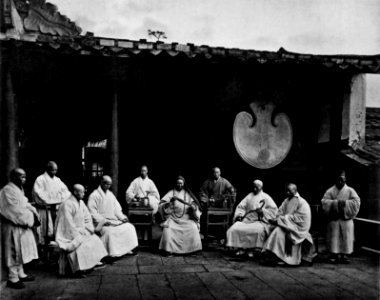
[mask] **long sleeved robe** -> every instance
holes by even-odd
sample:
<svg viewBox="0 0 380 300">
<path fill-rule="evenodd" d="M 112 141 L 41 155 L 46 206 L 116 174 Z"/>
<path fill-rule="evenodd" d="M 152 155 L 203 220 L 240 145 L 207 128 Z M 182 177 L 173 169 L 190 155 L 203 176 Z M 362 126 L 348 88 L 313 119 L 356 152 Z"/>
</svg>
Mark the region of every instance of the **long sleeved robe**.
<svg viewBox="0 0 380 300">
<path fill-rule="evenodd" d="M 82 200 L 78 201 L 73 195 L 62 203 L 59 209 L 55 225 L 55 239 L 61 249 L 68 252 L 68 259 L 73 272 L 80 270 L 85 270 L 93 268 L 103 257 L 107 256 L 107 252 L 101 240 L 94 232 L 94 228 L 91 216 L 86 206 Z"/>
<path fill-rule="evenodd" d="M 190 253 L 201 250 L 202 248 L 201 240 L 199 232 L 199 223 L 189 218 L 188 210 L 189 206 L 177 200 L 170 203 L 170 199 L 175 196 L 192 205 L 197 206 L 189 193 L 184 190 L 179 191 L 171 190 L 162 199 L 163 203 L 160 206 L 160 212 L 166 220 L 162 225 L 163 231 L 159 247 L 159 249 L 164 250 L 168 252 L 181 254 Z M 195 211 L 197 217 L 199 218 L 201 214 L 197 207 Z"/>
<path fill-rule="evenodd" d="M 117 257 L 124 255 L 138 246 L 138 241 L 135 228 L 131 223 L 125 223 L 121 222 L 127 217 L 122 212 L 121 206 L 114 195 L 111 191 L 106 191 L 106 194 L 99 186 L 89 197 L 87 205 L 93 219 L 95 226 L 95 231 L 100 233 L 102 242 L 103 242 L 110 256 Z M 110 222 L 112 225 L 105 226 L 105 222 Z"/>
<path fill-rule="evenodd" d="M 200 191 L 200 199 L 203 203 L 207 203 L 208 202 L 209 198 L 213 197 L 215 199 L 219 199 L 224 195 L 230 193 L 233 188 L 232 184 L 226 179 L 221 177 L 220 176 L 218 180 L 211 179 L 207 179 L 203 184 Z"/>
<path fill-rule="evenodd" d="M 51 177 L 45 171 L 45 173 L 37 177 L 34 184 L 32 193 L 33 199 L 38 205 L 43 206 L 47 204 L 56 204 L 58 205 L 68 198 L 71 195 L 67 187 L 57 176 Z M 46 208 L 40 207 L 37 209 L 41 219 L 41 226 L 37 228 L 37 232 L 39 237 L 39 243 L 43 244 L 45 243 L 46 229 L 47 218 L 48 220 L 48 236 L 52 236 L 54 230 L 51 213 L 50 209 L 46 215 Z"/>
<path fill-rule="evenodd" d="M 24 191 L 14 184 L 9 182 L 0 192 L 0 213 L 3 218 L 2 224 L 2 228 L 5 264 L 9 267 L 15 266 L 27 263 L 34 259 L 38 259 L 37 247 L 35 237 L 31 228 L 34 225 L 35 219 L 38 215 L 35 209 L 28 201 L 24 194 Z"/>
<path fill-rule="evenodd" d="M 353 252 L 354 236 L 354 226 L 353 219 L 359 211 L 360 205 L 360 198 L 354 189 L 346 185 L 344 185 L 340 190 L 335 186 L 334 186 L 327 190 L 321 202 L 324 211 L 329 219 L 327 227 L 327 247 L 331 253 L 351 254 Z M 341 209 L 338 204 L 340 200 L 345 202 Z"/>
<path fill-rule="evenodd" d="M 234 223 L 227 231 L 227 247 L 246 248 L 262 248 L 273 226 L 268 223 L 268 219 L 274 219 L 277 212 L 277 206 L 269 195 L 261 191 L 256 196 L 252 193 L 249 194 L 240 202 L 235 211 L 234 220 L 239 216 L 247 215 L 242 222 L 239 221 Z M 259 202 L 264 199 L 263 216 L 259 221 L 259 216 L 255 210 L 261 207 L 262 203 Z"/>
<path fill-rule="evenodd" d="M 279 258 L 289 265 L 297 265 L 301 263 L 301 258 L 307 261 L 311 261 L 313 256 L 314 247 L 312 238 L 309 232 L 311 224 L 311 212 L 310 207 L 306 200 L 300 197 L 301 196 L 297 193 L 293 198 L 284 200 L 278 211 L 276 218 L 278 225 L 269 236 L 263 247 L 263 251 L 271 251 Z M 291 253 L 286 253 L 286 239 L 287 239 L 286 235 L 290 236 L 291 244 Z"/>
<path fill-rule="evenodd" d="M 153 210 L 153 214 L 157 213 L 160 200 L 160 196 L 157 188 L 152 180 L 147 177 L 144 180 L 142 177 L 138 177 L 132 181 L 126 192 L 126 198 L 128 202 L 132 201 L 136 195 L 137 196 L 141 198 L 142 198 L 147 196 L 149 200 L 149 205 Z"/>
</svg>

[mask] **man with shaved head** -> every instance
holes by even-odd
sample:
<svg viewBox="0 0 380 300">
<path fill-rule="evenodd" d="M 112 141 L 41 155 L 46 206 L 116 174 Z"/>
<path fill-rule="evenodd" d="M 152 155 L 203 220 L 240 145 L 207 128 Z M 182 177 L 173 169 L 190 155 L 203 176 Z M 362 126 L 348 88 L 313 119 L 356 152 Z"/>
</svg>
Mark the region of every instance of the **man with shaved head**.
<svg viewBox="0 0 380 300">
<path fill-rule="evenodd" d="M 93 224 L 91 215 L 83 201 L 85 190 L 83 186 L 77 183 L 73 188 L 73 192 L 71 196 L 62 202 L 59 209 L 55 225 L 55 239 L 61 249 L 67 252 L 67 256 L 73 273 L 79 273 L 93 268 L 96 266 L 101 265 L 100 260 L 107 256 L 107 252 L 102 242 L 98 236 L 94 234 L 95 230 Z"/>
<path fill-rule="evenodd" d="M 322 200 L 322 207 L 328 219 L 326 243 L 331 256 L 329 259 L 331 263 L 341 263 L 346 264 L 350 262 L 347 256 L 353 252 L 354 238 L 354 225 L 353 218 L 358 214 L 360 207 L 360 199 L 355 190 L 346 184 L 346 175 L 344 171 L 342 171 L 337 178 L 335 185 L 327 190 Z"/>
<path fill-rule="evenodd" d="M 273 225 L 276 226 L 266 241 L 263 250 L 266 256 L 266 263 L 273 265 L 278 264 L 299 265 L 302 259 L 312 264 L 313 253 L 314 249 L 313 245 L 313 241 L 309 231 L 311 223 L 311 214 L 310 207 L 307 201 L 300 196 L 297 190 L 297 186 L 291 182 L 286 188 L 286 198 L 281 205 L 275 218 L 268 221 Z"/>
<path fill-rule="evenodd" d="M 224 196 L 234 193 L 234 189 L 231 183 L 226 179 L 221 176 L 221 170 L 217 167 L 213 167 L 211 177 L 204 182 L 201 188 L 200 192 L 201 206 L 205 207 L 209 206 L 210 202 L 223 201 Z"/>
<path fill-rule="evenodd" d="M 47 164 L 45 173 L 37 177 L 34 184 L 32 194 L 34 201 L 36 202 L 38 211 L 41 217 L 41 226 L 37 230 L 38 235 L 40 244 L 45 244 L 46 231 L 48 230 L 48 235 L 50 238 L 53 234 L 52 209 L 56 210 L 59 204 L 70 196 L 70 193 L 66 185 L 56 175 L 58 168 L 57 164 L 53 161 L 49 161 Z M 45 206 L 50 205 L 51 206 L 47 214 Z M 48 228 L 47 227 L 48 222 Z"/>
<path fill-rule="evenodd" d="M 18 168 L 12 170 L 10 176 L 10 181 L 0 192 L 0 213 L 2 217 L 3 251 L 3 256 L 5 260 L 5 264 L 9 270 L 7 286 L 12 288 L 19 289 L 24 288 L 24 282 L 35 280 L 33 276 L 29 276 L 24 273 L 23 265 L 34 259 L 38 259 L 37 247 L 32 228 L 39 225 L 38 215 L 35 209 L 28 201 L 24 194 L 23 186 L 26 180 L 26 175 L 23 169 Z"/>
<path fill-rule="evenodd" d="M 255 180 L 253 183 L 253 191 L 246 196 L 239 204 L 236 209 L 234 219 L 235 223 L 227 230 L 227 246 L 238 250 L 236 254 L 238 256 L 244 255 L 248 250 L 248 258 L 254 258 L 254 250 L 261 250 L 272 228 L 268 220 L 275 218 L 277 211 L 277 206 L 271 197 L 267 194 L 263 192 L 263 182 L 259 180 Z"/>
<path fill-rule="evenodd" d="M 132 201 L 139 201 L 142 199 L 147 198 L 149 206 L 153 209 L 153 214 L 157 213 L 160 200 L 160 196 L 157 188 L 153 181 L 148 177 L 148 169 L 146 165 L 143 165 L 140 170 L 140 176 L 134 179 L 129 186 L 126 192 L 126 197 L 128 204 Z"/>
<path fill-rule="evenodd" d="M 112 184 L 112 179 L 108 176 L 103 176 L 99 187 L 91 193 L 87 204 L 95 225 L 95 231 L 99 233 L 110 257 L 115 258 L 120 257 L 126 254 L 133 254 L 132 250 L 138 246 L 138 242 L 135 228 L 128 220 L 127 216 L 123 214 L 120 204 L 112 192 L 109 190 Z"/>
</svg>

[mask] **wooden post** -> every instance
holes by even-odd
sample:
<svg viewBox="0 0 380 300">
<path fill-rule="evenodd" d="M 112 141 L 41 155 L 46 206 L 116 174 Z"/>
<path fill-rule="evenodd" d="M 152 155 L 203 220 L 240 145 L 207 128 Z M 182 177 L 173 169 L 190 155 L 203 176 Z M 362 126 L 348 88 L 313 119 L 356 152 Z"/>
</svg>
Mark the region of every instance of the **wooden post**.
<svg viewBox="0 0 380 300">
<path fill-rule="evenodd" d="M 330 139 L 331 149 L 333 153 L 334 160 L 337 162 L 339 159 L 339 155 L 341 142 L 342 132 L 342 121 L 343 105 L 343 101 L 344 95 L 340 89 L 339 91 L 339 87 L 342 87 L 342 83 L 338 81 L 336 84 L 340 86 L 331 92 L 331 101 L 330 124 Z"/>
<path fill-rule="evenodd" d="M 6 74 L 6 86 L 4 104 L 4 116 L 7 116 L 6 121 L 4 125 L 5 137 L 3 149 L 3 153 L 5 169 L 5 172 L 7 176 L 13 168 L 18 167 L 19 162 L 18 157 L 18 150 L 17 127 L 18 124 L 17 119 L 17 104 L 15 95 L 13 91 L 13 87 L 11 75 L 9 71 Z"/>
<path fill-rule="evenodd" d="M 17 105 L 15 96 L 13 91 L 13 87 L 11 75 L 7 65 L 1 59 L 1 71 L 0 83 L 1 87 L 0 92 L 0 135 L 1 139 L 0 158 L 0 189 L 7 183 L 10 171 L 18 165 L 18 155 L 17 132 Z M 6 269 L 3 263 L 2 251 L 0 248 L 0 280 L 4 279 L 6 273 Z M 0 220 L 0 243 L 2 246 L 2 226 Z"/>
<path fill-rule="evenodd" d="M 112 179 L 113 183 L 112 188 L 114 194 L 118 197 L 118 189 L 119 167 L 119 135 L 118 104 L 118 94 L 116 89 L 115 89 L 112 101 L 111 124 L 111 135 L 109 147 L 110 153 L 110 175 Z"/>
</svg>

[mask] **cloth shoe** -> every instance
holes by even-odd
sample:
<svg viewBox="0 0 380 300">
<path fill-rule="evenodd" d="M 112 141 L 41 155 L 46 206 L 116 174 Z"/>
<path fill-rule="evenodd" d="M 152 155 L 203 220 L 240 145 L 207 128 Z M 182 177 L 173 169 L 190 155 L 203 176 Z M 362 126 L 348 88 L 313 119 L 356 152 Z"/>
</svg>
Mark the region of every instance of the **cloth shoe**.
<svg viewBox="0 0 380 300">
<path fill-rule="evenodd" d="M 20 281 L 15 282 L 7 281 L 7 287 L 15 289 L 21 289 L 25 288 L 25 287 L 24 283 L 19 280 Z"/>
<path fill-rule="evenodd" d="M 27 277 L 19 277 L 20 281 L 23 282 L 30 282 L 35 280 L 35 277 L 30 275 L 25 276 Z"/>
</svg>

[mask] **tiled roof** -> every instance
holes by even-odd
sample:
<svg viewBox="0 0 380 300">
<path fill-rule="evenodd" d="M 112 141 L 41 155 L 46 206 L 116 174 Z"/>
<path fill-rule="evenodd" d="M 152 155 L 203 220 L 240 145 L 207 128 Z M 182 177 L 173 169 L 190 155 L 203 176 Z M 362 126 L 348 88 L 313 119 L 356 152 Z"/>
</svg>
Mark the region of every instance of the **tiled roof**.
<svg viewBox="0 0 380 300">
<path fill-rule="evenodd" d="M 242 61 L 255 61 L 262 64 L 267 63 L 287 63 L 321 65 L 327 67 L 335 67 L 344 70 L 350 70 L 365 73 L 380 73 L 380 55 L 315 55 L 290 52 L 281 47 L 277 52 L 269 51 L 246 50 L 234 48 L 212 47 L 205 45 L 197 46 L 193 44 L 163 43 L 150 42 L 146 40 L 132 41 L 134 40 L 103 38 L 90 35 L 66 36 L 62 36 L 34 33 L 22 34 L 0 33 L 0 41 L 3 43 L 13 42 L 18 46 L 30 43 L 36 43 L 40 46 L 48 47 L 58 51 L 62 50 L 82 55 L 98 55 L 125 58 L 133 57 L 142 53 L 149 53 L 154 56 L 164 53 L 170 56 L 184 55 L 190 58 L 199 57 L 211 60 L 216 60 L 226 58 L 233 58 Z"/>
<path fill-rule="evenodd" d="M 380 108 L 367 108 L 366 113 L 366 144 L 365 149 L 371 153 L 372 153 L 377 156 L 380 161 Z"/>
</svg>

